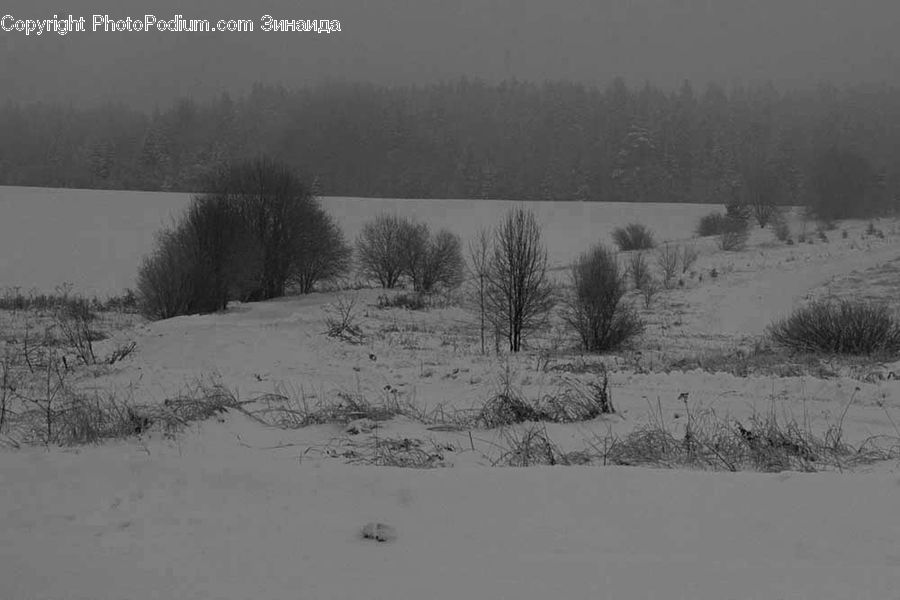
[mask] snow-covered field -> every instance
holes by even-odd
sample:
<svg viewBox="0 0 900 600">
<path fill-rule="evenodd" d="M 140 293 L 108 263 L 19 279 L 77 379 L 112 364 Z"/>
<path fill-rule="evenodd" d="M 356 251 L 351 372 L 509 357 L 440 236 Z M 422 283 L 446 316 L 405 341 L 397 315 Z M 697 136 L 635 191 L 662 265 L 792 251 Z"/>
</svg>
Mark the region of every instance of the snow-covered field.
<svg viewBox="0 0 900 600">
<path fill-rule="evenodd" d="M 544 332 L 519 357 L 481 355 L 475 319 L 464 302 L 419 312 L 376 307 L 380 290 L 320 294 L 231 307 L 226 313 L 115 327 L 112 337 L 95 345 L 101 357 L 126 340 L 136 342 L 136 352 L 112 366 L 80 371 L 74 384 L 134 402 L 160 405 L 203 380 L 222 384 L 247 404 L 170 436 L 155 431 L 100 447 L 0 449 L 0 598 L 60 600 L 143 599 L 286 599 L 557 598 L 695 600 L 900 599 L 900 378 L 900 362 L 832 361 L 816 366 L 765 349 L 762 337 L 769 322 L 812 298 L 832 295 L 894 300 L 900 287 L 900 235 L 896 222 L 881 220 L 884 239 L 864 235 L 866 222 L 843 222 L 823 240 L 789 246 L 774 241 L 770 230 L 755 230 L 744 252 L 720 252 L 709 239 L 696 242 L 702 256 L 674 290 L 661 291 L 650 309 L 640 308 L 649 328 L 634 347 L 615 356 L 589 357 L 570 350 L 572 340 L 558 326 Z M 870 440 L 894 458 L 805 473 L 789 470 L 770 473 L 598 465 L 598 446 L 651 425 L 681 435 L 690 419 L 747 424 L 762 414 L 797 423 L 818 436 L 837 425 L 854 448 Z M 529 428 L 490 429 L 465 420 L 497 393 L 503 377 L 526 398 L 554 397 L 594 381 L 600 360 L 609 368 L 609 391 L 617 413 L 575 423 L 548 423 L 539 429 L 566 455 L 594 450 L 592 465 L 507 467 L 515 440 Z M 665 205 L 621 213 L 621 205 L 537 205 L 554 261 L 563 263 L 617 226 L 637 219 L 653 228 L 659 239 L 685 240 L 707 207 Z M 404 406 L 403 415 L 348 431 L 340 422 L 285 429 L 265 424 L 360 397 L 373 404 Z M 465 235 L 495 220 L 507 206 L 446 201 L 444 213 L 403 201 L 365 201 L 372 213 L 395 204 Z M 353 297 L 364 341 L 355 345 L 323 334 L 331 305 Z M 328 199 L 350 234 L 362 222 L 359 200 Z M 381 467 L 386 450 L 439 469 Z M 391 533 L 384 544 L 360 535 L 368 523 L 384 523 Z"/>
<path fill-rule="evenodd" d="M 0 186 L 0 288 L 17 286 L 49 292 L 63 282 L 73 283 L 76 290 L 89 295 L 118 294 L 132 285 L 142 256 L 153 250 L 155 232 L 170 222 L 190 201 L 189 194 L 119 191 L 73 190 Z M 555 266 L 565 264 L 598 239 L 610 244 L 609 234 L 613 229 L 634 221 L 645 223 L 656 231 L 660 240 L 690 237 L 698 217 L 715 209 L 707 205 L 540 202 L 529 204 L 544 226 Z M 479 228 L 494 226 L 514 202 L 503 201 L 441 200 L 410 200 L 325 197 L 321 202 L 338 220 L 348 240 L 354 240 L 364 223 L 383 211 L 413 217 L 427 222 L 434 228 L 446 227 L 467 239 L 476 234 Z"/>
</svg>

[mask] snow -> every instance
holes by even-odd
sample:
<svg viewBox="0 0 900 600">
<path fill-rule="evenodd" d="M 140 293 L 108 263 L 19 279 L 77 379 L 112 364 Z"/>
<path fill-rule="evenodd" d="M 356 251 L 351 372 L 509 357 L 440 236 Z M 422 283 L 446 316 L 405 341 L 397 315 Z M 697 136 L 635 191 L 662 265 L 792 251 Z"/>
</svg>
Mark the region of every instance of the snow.
<svg viewBox="0 0 900 600">
<path fill-rule="evenodd" d="M 0 600 L 327 599 L 589 598 L 594 599 L 836 600 L 900 598 L 900 462 L 893 460 L 841 472 L 734 473 L 605 466 L 494 468 L 504 431 L 441 431 L 404 416 L 350 433 L 337 423 L 292 430 L 266 426 L 232 410 L 171 438 L 157 433 L 95 447 L 0 449 Z M 801 421 L 819 433 L 841 420 L 846 441 L 857 445 L 873 435 L 900 439 L 900 380 L 862 375 L 900 371 L 900 362 L 838 369 L 834 376 L 736 374 L 664 367 L 680 357 L 747 355 L 770 322 L 808 299 L 836 294 L 894 298 L 899 237 L 895 223 L 884 240 L 861 236 L 866 223 L 848 222 L 825 243 L 773 245 L 769 230 L 754 230 L 747 251 L 719 252 L 710 240 L 696 240 L 702 256 L 679 287 L 661 292 L 653 307 L 642 312 L 650 327 L 634 350 L 602 358 L 610 367 L 610 392 L 618 413 L 577 424 L 547 424 L 548 436 L 568 450 L 580 449 L 592 436 L 625 435 L 654 418 L 673 431 L 683 426 L 686 410 L 739 420 L 770 411 Z M 592 375 L 564 370 L 585 358 L 569 351 L 557 330 L 535 341 L 541 348 L 512 357 L 480 355 L 474 320 L 462 305 L 421 312 L 375 308 L 381 290 L 359 290 L 357 294 L 365 343 L 354 345 L 324 336 L 326 309 L 339 295 L 328 293 L 231 306 L 227 312 L 135 325 L 95 345 L 101 357 L 123 341 L 136 341 L 136 351 L 117 365 L 83 374 L 76 384 L 84 390 L 113 391 L 135 403 L 159 403 L 201 380 L 219 381 L 245 400 L 274 392 L 311 405 L 350 393 L 375 401 L 395 397 L 426 413 L 477 408 L 496 391 L 503 372 L 527 398 L 539 398 Z M 340 453 L 399 436 L 444 448 L 441 469 L 421 470 L 350 464 Z M 557 230 L 546 238 L 558 262 L 596 240 L 585 227 L 576 235 Z M 696 208 L 671 206 L 658 214 L 683 210 L 682 223 L 660 234 L 661 239 L 687 240 Z M 433 221 L 475 228 L 451 208 Z M 362 536 L 380 524 L 391 534 L 384 543 Z M 585 220 L 583 207 L 560 205 L 575 220 Z M 369 208 L 379 210 L 405 201 L 378 201 Z M 565 218 L 546 212 L 542 218 L 564 224 Z"/>
<path fill-rule="evenodd" d="M 900 477 L 896 474 L 735 474 L 590 467 L 552 467 L 496 469 L 473 467 L 424 471 L 349 466 L 246 448 L 271 436 L 243 418 L 227 418 L 225 423 L 207 423 L 180 445 L 119 445 L 68 452 L 35 450 L 0 454 L 0 597 L 80 600 L 182 598 L 244 599 L 329 598 L 415 599 L 514 598 L 804 599 L 895 598 L 900 587 Z M 361 530 L 368 522 L 382 522 L 396 529 L 397 540 L 385 543 L 362 539 Z"/>
</svg>

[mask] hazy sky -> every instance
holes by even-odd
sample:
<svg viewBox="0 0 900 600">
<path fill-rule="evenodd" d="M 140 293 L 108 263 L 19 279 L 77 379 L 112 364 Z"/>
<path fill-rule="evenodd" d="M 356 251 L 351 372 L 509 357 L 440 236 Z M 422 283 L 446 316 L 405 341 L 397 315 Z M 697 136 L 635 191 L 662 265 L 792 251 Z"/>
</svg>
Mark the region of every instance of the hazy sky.
<svg viewBox="0 0 900 600">
<path fill-rule="evenodd" d="M 0 99 L 69 101 L 79 104 L 114 98 L 146 109 L 183 94 L 201 98 L 226 90 L 240 94 L 256 81 L 296 86 L 329 79 L 397 83 L 429 82 L 467 76 L 495 80 L 513 77 L 535 81 L 564 79 L 603 84 L 619 74 L 630 83 L 652 82 L 670 88 L 689 78 L 698 88 L 713 80 L 727 85 L 771 81 L 781 88 L 810 86 L 826 79 L 835 83 L 879 82 L 900 83 L 900 3 L 895 0 L 441 0 L 340 0 L 309 2 L 281 0 L 254 3 L 231 0 L 193 0 L 189 2 L 110 0 L 60 2 L 11 0 L 0 11 L 24 20 L 71 14 L 90 22 L 93 14 L 107 14 L 118 19 L 153 14 L 164 20 L 180 14 L 188 18 L 242 18 L 254 20 L 255 33 L 83 33 L 30 35 L 0 31 Z M 261 32 L 259 19 L 267 13 L 281 19 L 338 19 L 343 31 L 330 34 Z"/>
</svg>

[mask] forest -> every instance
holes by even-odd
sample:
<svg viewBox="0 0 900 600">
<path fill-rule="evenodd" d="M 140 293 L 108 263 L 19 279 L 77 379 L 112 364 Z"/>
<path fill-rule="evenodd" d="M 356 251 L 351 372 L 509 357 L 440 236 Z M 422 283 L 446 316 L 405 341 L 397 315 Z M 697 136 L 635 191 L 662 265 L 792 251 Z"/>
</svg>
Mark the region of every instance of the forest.
<svg viewBox="0 0 900 600">
<path fill-rule="evenodd" d="M 374 197 L 725 203 L 742 195 L 764 195 L 775 204 L 802 204 L 819 189 L 848 178 L 874 202 L 898 197 L 900 185 L 900 90 L 884 86 L 839 88 L 825 83 L 812 90 L 781 91 L 770 85 L 730 88 L 711 85 L 698 92 L 688 81 L 672 92 L 649 85 L 629 88 L 620 78 L 603 87 L 561 82 L 529 83 L 516 80 L 494 83 L 465 79 L 425 86 L 330 83 L 292 90 L 259 84 L 237 98 L 225 93 L 206 102 L 183 98 L 147 114 L 119 104 L 89 107 L 8 103 L 0 107 L 0 185 L 203 192 L 207 182 L 229 164 L 258 156 L 271 156 L 295 168 L 319 195 Z"/>
</svg>

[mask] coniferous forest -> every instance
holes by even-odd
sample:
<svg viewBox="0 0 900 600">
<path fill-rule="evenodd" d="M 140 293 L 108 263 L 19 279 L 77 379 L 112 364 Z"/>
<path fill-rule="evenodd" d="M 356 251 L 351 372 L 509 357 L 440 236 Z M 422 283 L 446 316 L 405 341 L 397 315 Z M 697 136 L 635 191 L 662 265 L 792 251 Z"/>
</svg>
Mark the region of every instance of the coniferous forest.
<svg viewBox="0 0 900 600">
<path fill-rule="evenodd" d="M 362 84 L 329 84 L 295 90 L 259 85 L 238 98 L 224 94 L 210 102 L 181 99 L 147 114 L 116 104 L 94 107 L 10 103 L 0 107 L 0 184 L 8 185 L 201 192 L 210 175 L 238 160 L 265 155 L 284 161 L 309 180 L 317 194 L 347 196 L 659 202 L 724 202 L 741 193 L 766 193 L 780 204 L 801 204 L 843 169 L 862 182 L 869 195 L 882 202 L 900 195 L 900 90 L 887 87 L 835 87 L 824 84 L 813 90 L 793 91 L 766 86 L 727 89 L 714 85 L 698 91 L 688 82 L 671 92 L 649 85 L 631 89 L 620 78 L 601 88 L 572 83 L 481 82 L 464 79 L 449 83 L 404 88 Z"/>
</svg>

